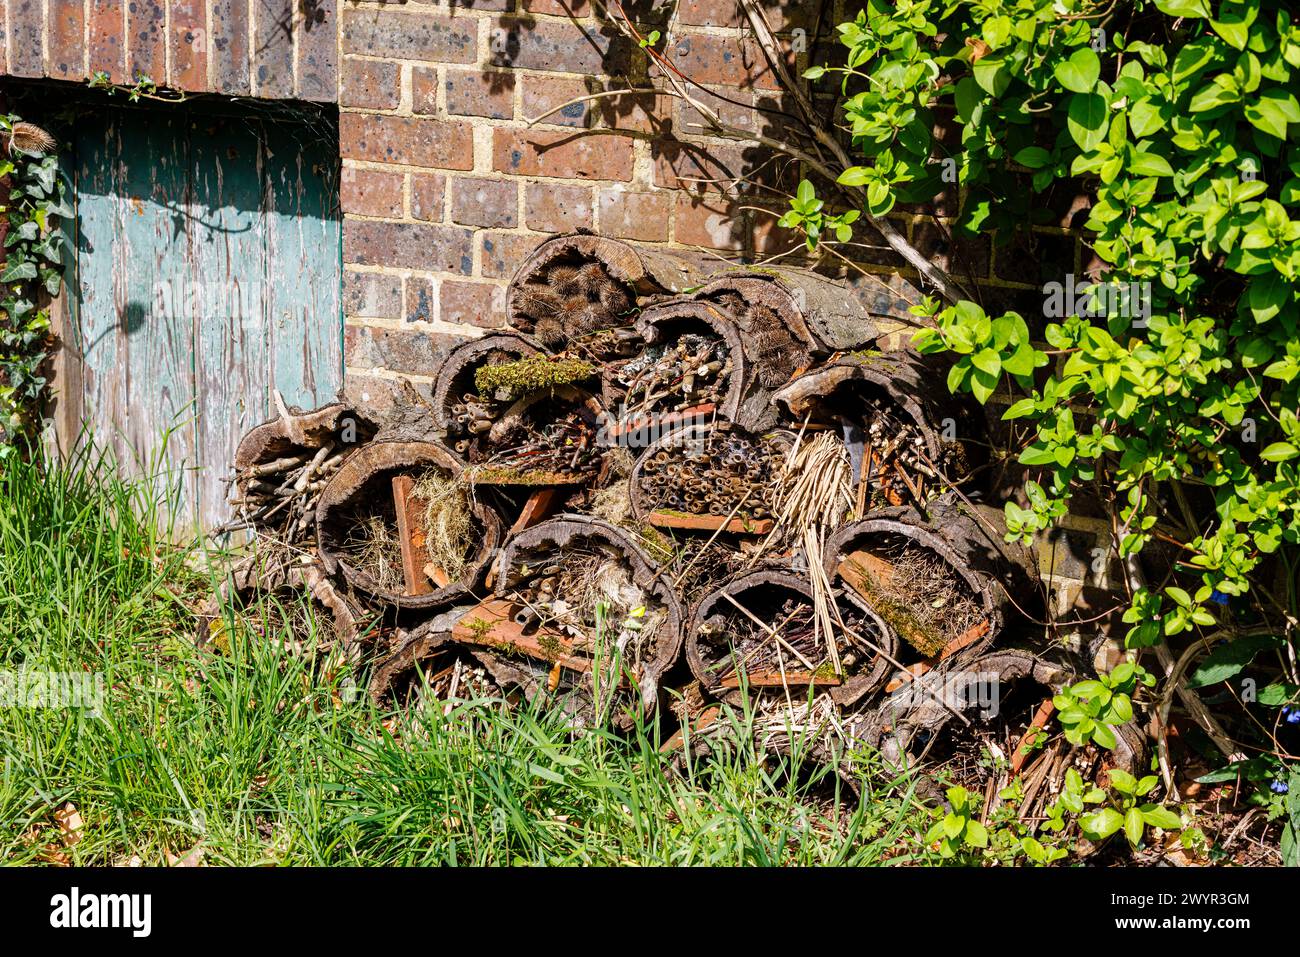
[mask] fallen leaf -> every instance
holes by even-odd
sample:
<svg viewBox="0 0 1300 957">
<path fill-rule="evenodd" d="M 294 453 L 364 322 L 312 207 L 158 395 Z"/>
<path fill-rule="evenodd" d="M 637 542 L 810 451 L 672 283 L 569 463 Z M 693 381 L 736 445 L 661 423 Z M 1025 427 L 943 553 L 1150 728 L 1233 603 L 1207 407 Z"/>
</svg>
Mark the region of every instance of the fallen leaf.
<svg viewBox="0 0 1300 957">
<path fill-rule="evenodd" d="M 66 802 L 63 806 L 56 810 L 53 815 L 59 827 L 62 841 L 65 847 L 69 848 L 79 843 L 84 835 L 82 834 L 83 822 L 78 810 L 71 802 Z"/>
<path fill-rule="evenodd" d="M 201 844 L 196 846 L 178 857 L 167 851 L 168 867 L 202 867 L 205 853 Z"/>
</svg>

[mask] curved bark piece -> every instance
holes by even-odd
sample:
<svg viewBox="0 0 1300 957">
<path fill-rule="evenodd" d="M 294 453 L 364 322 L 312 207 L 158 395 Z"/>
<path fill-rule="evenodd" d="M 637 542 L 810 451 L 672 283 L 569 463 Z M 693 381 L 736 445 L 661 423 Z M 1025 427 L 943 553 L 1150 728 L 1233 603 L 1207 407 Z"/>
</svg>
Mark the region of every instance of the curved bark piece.
<svg viewBox="0 0 1300 957">
<path fill-rule="evenodd" d="M 1056 650 L 1046 654 L 1025 648 L 1013 647 L 993 650 L 970 661 L 965 668 L 958 670 L 940 669 L 926 675 L 889 695 L 860 725 L 859 736 L 865 742 L 881 749 L 889 760 L 897 762 L 903 754 L 932 742 L 938 735 L 963 735 L 981 723 L 980 712 L 993 717 L 1016 684 L 1026 681 L 1041 686 L 1041 694 L 1025 696 L 1024 703 L 1048 698 L 1091 672 L 1079 659 Z M 1120 767 L 1131 772 L 1141 767 L 1146 755 L 1145 735 L 1133 721 L 1116 727 L 1118 744 L 1111 753 Z"/>
<path fill-rule="evenodd" d="M 767 427 L 776 422 L 770 394 L 757 379 L 752 343 L 747 344 L 733 316 L 711 303 L 675 298 L 644 309 L 635 326 L 647 345 L 637 358 L 606 365 L 602 375 L 602 397 L 608 410 L 619 410 L 619 422 L 608 431 L 615 436 L 658 434 L 688 423 L 721 419 L 755 429 Z M 679 346 L 690 353 L 681 357 L 672 351 Z"/>
<path fill-rule="evenodd" d="M 409 579 L 406 588 L 398 587 L 394 579 L 384 581 L 358 565 L 357 541 L 361 526 L 376 522 L 391 535 L 397 532 L 399 519 L 394 479 L 404 477 L 417 478 L 430 470 L 445 479 L 458 480 L 462 466 L 451 452 L 434 442 L 375 441 L 355 453 L 343 465 L 322 491 L 316 514 L 318 549 L 323 565 L 330 574 L 341 574 L 353 587 L 383 602 L 402 608 L 428 609 L 451 603 L 465 596 L 485 571 L 501 537 L 501 522 L 495 512 L 476 496 L 469 495 L 471 542 L 462 573 L 453 580 L 437 584 L 436 567 L 429 576 L 438 586 L 422 594 L 412 592 Z M 416 572 L 429 572 L 428 565 L 412 555 Z M 403 555 L 399 562 L 404 571 L 410 561 Z M 414 536 L 408 533 L 407 542 L 415 542 Z"/>
<path fill-rule="evenodd" d="M 1037 610 L 1039 595 L 1033 557 L 1024 547 L 1008 545 L 999 539 L 1000 513 L 990 509 L 973 513 L 970 508 L 947 497 L 930 504 L 928 518 L 910 507 L 882 509 L 839 530 L 826 544 L 825 571 L 835 585 L 852 588 L 909 644 L 933 665 L 941 661 L 957 667 L 979 654 L 1001 634 L 1008 621 L 1020 618 L 1018 609 Z"/>
<path fill-rule="evenodd" d="M 884 331 L 846 284 L 803 269 L 772 267 L 750 267 L 734 271 L 726 271 L 710 279 L 692 294 L 694 298 L 715 302 L 741 318 L 742 327 L 749 335 L 772 327 L 774 317 L 787 334 L 793 347 L 809 355 L 821 355 L 870 347 Z"/>
<path fill-rule="evenodd" d="M 441 613 L 410 630 L 397 644 L 396 648 L 374 666 L 368 685 L 369 695 L 377 704 L 390 694 L 398 681 L 418 666 L 426 667 L 434 659 L 452 650 L 451 628 L 469 610 L 470 606 L 458 606 Z"/>
<path fill-rule="evenodd" d="M 556 665 L 579 658 L 589 661 L 588 671 L 595 676 L 609 672 L 610 642 L 624 642 L 623 660 L 629 663 L 644 712 L 649 713 L 656 705 L 660 678 L 677 658 L 681 647 L 683 614 L 678 597 L 655 564 L 626 532 L 602 520 L 566 513 L 529 528 L 512 537 L 502 549 L 494 568 L 494 591 L 500 600 L 517 600 L 527 609 L 524 634 L 535 628 L 541 639 L 517 646 L 526 655 L 538 660 L 533 644 L 540 646 L 544 660 Z M 606 635 L 598 635 L 586 607 L 588 598 L 607 604 Z M 572 587 L 553 579 L 567 566 L 572 570 L 578 562 L 585 563 Z M 621 616 L 642 622 L 633 632 Z M 634 607 L 622 608 L 636 600 L 644 610 L 639 616 Z M 563 633 L 576 621 L 583 626 Z M 473 631 L 473 621 L 461 623 Z M 607 634 L 618 627 L 619 634 Z"/>
<path fill-rule="evenodd" d="M 595 476 L 600 466 L 597 448 L 606 414 L 599 400 L 582 388 L 565 384 L 529 392 L 501 411 L 487 430 L 469 445 L 470 464 L 465 474 L 472 483 L 480 485 L 528 486 L 581 484 Z"/>
<path fill-rule="evenodd" d="M 355 665 L 359 656 L 359 643 L 364 615 L 362 610 L 343 596 L 316 561 L 306 565 L 261 561 L 258 555 L 250 555 L 236 565 L 196 616 L 195 645 L 204 647 L 212 643 L 214 625 L 221 618 L 223 606 L 234 603 L 241 607 L 252 604 L 258 597 L 280 594 L 292 601 L 297 593 L 307 593 L 323 620 L 328 622 L 333 632 L 333 641 L 340 645 L 347 659 Z"/>
<path fill-rule="evenodd" d="M 802 375 L 775 393 L 774 399 L 796 423 L 811 415 L 814 420 L 837 422 L 842 415 L 851 419 L 859 415 L 865 398 L 881 396 L 918 429 L 924 441 L 924 451 L 930 462 L 942 469 L 952 481 L 958 481 L 976 466 L 981 455 L 972 442 L 985 431 L 977 410 L 949 393 L 946 385 L 947 369 L 940 361 L 910 351 L 889 352 L 860 352 L 846 355 Z"/>
<path fill-rule="evenodd" d="M 234 458 L 234 473 L 229 500 L 236 518 L 218 532 L 250 527 L 291 545 L 309 536 L 317 496 L 327 479 L 358 446 L 373 437 L 375 425 L 343 403 L 334 403 L 307 412 L 285 409 L 283 415 L 254 427 L 241 439 Z"/>
<path fill-rule="evenodd" d="M 811 619 L 813 597 L 811 584 L 788 570 L 772 568 L 745 572 L 727 581 L 698 601 L 689 618 L 685 643 L 687 661 L 695 678 L 707 689 L 725 697 L 739 699 L 742 683 L 753 693 L 765 688 L 795 689 L 798 696 L 809 686 L 826 691 L 837 705 L 852 705 L 882 683 L 890 668 L 889 660 L 878 651 L 894 656 L 897 641 L 886 623 L 866 604 L 847 591 L 836 594 L 840 617 L 858 635 L 856 639 L 838 632 L 834 637 L 844 673 L 836 674 L 824 646 L 814 647 Z M 744 683 L 739 672 L 742 664 L 746 674 Z"/>
<path fill-rule="evenodd" d="M 664 252 L 582 232 L 554 237 L 539 245 L 520 265 L 511 279 L 507 296 L 507 323 L 513 328 L 533 335 L 547 348 L 560 348 L 577 338 L 599 330 L 629 325 L 637 297 L 677 293 L 697 284 L 702 274 L 689 261 Z"/>
<path fill-rule="evenodd" d="M 234 468 L 238 471 L 276 460 L 309 449 L 318 449 L 331 440 L 338 440 L 350 417 L 356 420 L 358 444 L 373 430 L 371 423 L 357 411 L 342 403 L 331 403 L 317 409 L 305 412 L 290 411 L 290 418 L 276 417 L 250 429 L 239 442 L 234 459 Z"/>
<path fill-rule="evenodd" d="M 504 361 L 510 361 L 541 354 L 544 350 L 526 336 L 513 333 L 497 333 L 467 341 L 455 347 L 439 365 L 432 388 L 433 413 L 436 425 L 451 442 L 468 431 L 458 427 L 457 416 L 452 407 L 464 404 L 467 395 L 476 393 L 474 377 L 478 367 Z"/>
</svg>

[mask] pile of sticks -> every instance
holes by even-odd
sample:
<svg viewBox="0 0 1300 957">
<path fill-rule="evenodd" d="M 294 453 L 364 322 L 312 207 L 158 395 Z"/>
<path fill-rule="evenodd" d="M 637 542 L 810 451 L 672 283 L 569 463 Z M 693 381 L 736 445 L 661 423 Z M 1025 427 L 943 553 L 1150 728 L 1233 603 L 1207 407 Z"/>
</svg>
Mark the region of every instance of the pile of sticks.
<svg viewBox="0 0 1300 957">
<path fill-rule="evenodd" d="M 409 388 L 406 402 L 376 421 L 341 404 L 310 412 L 288 409 L 244 439 L 232 479 L 233 529 L 251 530 L 257 548 L 293 548 L 347 605 L 376 698 L 415 691 L 433 701 L 487 689 L 511 702 L 544 697 L 578 723 L 633 721 L 634 715 L 684 724 L 746 697 L 765 711 L 816 700 L 842 737 L 848 727 L 913 748 L 897 729 L 928 727 L 925 695 L 899 713 L 901 699 L 1027 635 L 1038 595 L 1033 556 L 1006 547 L 975 463 L 984 437 L 923 356 L 877 350 L 879 329 L 828 279 L 771 273 L 704 278 L 697 266 L 596 236 L 549 239 L 521 265 L 508 294 L 510 329 L 464 343 L 446 356 L 429 396 Z M 366 574 L 347 545 L 368 528 L 387 541 L 395 571 L 382 584 Z M 950 701 L 939 708 L 960 732 L 971 721 Z"/>
</svg>

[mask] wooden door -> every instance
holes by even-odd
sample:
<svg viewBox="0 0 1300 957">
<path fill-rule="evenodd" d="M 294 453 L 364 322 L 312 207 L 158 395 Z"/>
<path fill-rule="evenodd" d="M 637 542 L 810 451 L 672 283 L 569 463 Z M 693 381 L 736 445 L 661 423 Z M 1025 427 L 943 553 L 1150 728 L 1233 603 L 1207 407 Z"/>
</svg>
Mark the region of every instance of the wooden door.
<svg viewBox="0 0 1300 957">
<path fill-rule="evenodd" d="M 342 383 L 341 243 L 336 128 L 254 116 L 232 116 L 170 106 L 153 109 L 122 107 L 94 110 L 78 118 L 67 162 L 76 209 L 62 335 L 65 352 L 55 382 L 59 436 L 64 447 L 88 435 L 113 454 L 124 472 L 158 474 L 176 491 L 183 523 L 213 528 L 228 517 L 223 481 L 242 433 L 273 414 L 272 390 L 278 389 L 288 404 L 308 408 L 332 399 Z"/>
</svg>

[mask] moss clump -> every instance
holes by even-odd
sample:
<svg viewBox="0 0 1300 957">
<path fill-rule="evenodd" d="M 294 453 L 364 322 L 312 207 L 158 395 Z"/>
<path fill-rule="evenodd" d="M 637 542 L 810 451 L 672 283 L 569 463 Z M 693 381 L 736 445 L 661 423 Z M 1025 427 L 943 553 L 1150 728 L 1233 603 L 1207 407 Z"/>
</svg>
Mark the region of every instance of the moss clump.
<svg viewBox="0 0 1300 957">
<path fill-rule="evenodd" d="M 484 639 L 493 626 L 492 622 L 486 619 L 476 617 L 465 624 L 478 640 Z"/>
<path fill-rule="evenodd" d="M 486 466 L 470 468 L 465 475 L 471 484 L 531 486 L 552 485 L 558 484 L 556 479 L 578 479 L 593 473 L 588 472 L 562 473 L 552 471 L 532 470 L 527 471 L 507 468 Z"/>
<path fill-rule="evenodd" d="M 556 661 L 563 655 L 563 649 L 557 637 L 549 633 L 543 633 L 539 638 L 539 646 L 546 658 L 551 661 Z"/>
<path fill-rule="evenodd" d="M 864 595 L 877 614 L 893 629 L 895 633 L 915 649 L 923 658 L 930 658 L 940 653 L 947 644 L 947 638 L 936 629 L 928 626 L 919 619 L 906 604 L 890 593 L 870 571 L 855 563 Z"/>
<path fill-rule="evenodd" d="M 481 395 L 494 395 L 504 392 L 506 397 L 513 399 L 543 389 L 580 382 L 594 377 L 598 372 L 595 366 L 582 360 L 571 358 L 557 358 L 544 355 L 537 355 L 518 360 L 480 367 L 475 372 L 475 386 Z"/>
<path fill-rule="evenodd" d="M 823 662 L 815 671 L 813 675 L 814 681 L 819 681 L 828 682 L 841 677 L 830 662 Z"/>
</svg>

